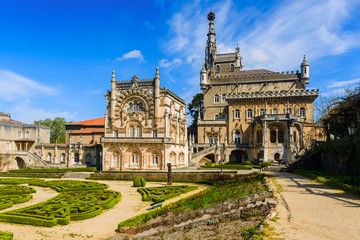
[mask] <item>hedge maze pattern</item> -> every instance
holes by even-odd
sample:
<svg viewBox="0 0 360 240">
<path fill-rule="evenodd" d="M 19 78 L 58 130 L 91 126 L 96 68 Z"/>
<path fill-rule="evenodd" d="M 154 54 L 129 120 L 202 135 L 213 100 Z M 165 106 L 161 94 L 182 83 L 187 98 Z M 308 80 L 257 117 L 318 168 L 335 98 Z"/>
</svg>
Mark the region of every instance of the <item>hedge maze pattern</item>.
<svg viewBox="0 0 360 240">
<path fill-rule="evenodd" d="M 9 232 L 0 231 L 0 240 L 12 240 L 13 238 L 13 233 Z"/>
<path fill-rule="evenodd" d="M 31 198 L 32 200 L 32 195 L 29 193 L 34 193 L 37 191 L 36 190 L 30 187 L 24 186 L 0 186 L 0 210 L 8 208 L 14 205 L 15 204 L 17 204 L 29 201 Z"/>
<path fill-rule="evenodd" d="M 121 198 L 121 193 L 109 190 L 105 190 L 109 186 L 100 183 L 70 180 L 62 180 L 46 181 L 39 179 L 0 179 L 0 184 L 12 184 L 27 183 L 30 185 L 44 187 L 49 187 L 60 193 L 59 195 L 45 202 L 0 214 L 0 221 L 7 222 L 31 225 L 51 227 L 59 224 L 64 225 L 68 224 L 72 221 L 81 220 L 93 217 L 102 213 L 103 210 L 110 208 L 119 202 Z"/>
<path fill-rule="evenodd" d="M 184 185 L 182 186 L 174 186 L 156 187 L 140 188 L 137 190 L 142 196 L 142 201 L 151 201 L 156 202 L 162 200 L 166 200 L 180 195 L 180 194 L 192 191 L 198 188 L 197 186 L 192 186 Z"/>
</svg>

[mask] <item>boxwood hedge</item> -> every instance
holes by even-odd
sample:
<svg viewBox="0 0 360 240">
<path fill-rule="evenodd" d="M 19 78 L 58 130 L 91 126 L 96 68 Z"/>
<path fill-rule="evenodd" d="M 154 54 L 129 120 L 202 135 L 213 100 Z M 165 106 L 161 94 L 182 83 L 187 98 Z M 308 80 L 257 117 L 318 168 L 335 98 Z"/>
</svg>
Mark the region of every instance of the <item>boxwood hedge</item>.
<svg viewBox="0 0 360 240">
<path fill-rule="evenodd" d="M 13 238 L 13 233 L 9 232 L 0 231 L 0 240 L 12 240 Z"/>
<path fill-rule="evenodd" d="M 74 172 L 96 172 L 98 168 L 94 167 L 87 167 L 85 168 L 58 168 L 40 169 L 18 169 L 10 170 L 10 173 L 55 173 Z"/>
<path fill-rule="evenodd" d="M 142 201 L 152 201 L 154 202 L 162 200 L 166 200 L 180 195 L 180 194 L 192 191 L 198 188 L 197 186 L 192 186 L 184 185 L 182 186 L 172 186 L 156 187 L 140 188 L 137 190 L 142 196 Z"/>
<path fill-rule="evenodd" d="M 35 194 L 36 190 L 30 187 L 24 186 L 17 186 L 11 185 L 9 186 L 0 186 L 0 210 L 8 208 L 16 204 L 22 203 L 28 201 L 32 199 L 32 195 L 29 194 L 34 192 Z"/>
<path fill-rule="evenodd" d="M 2 184 L 20 184 L 27 183 L 34 186 L 49 187 L 59 192 L 59 195 L 45 202 L 23 208 L 10 211 L 4 213 L 0 213 L 0 221 L 14 223 L 51 227 L 59 224 L 64 225 L 68 224 L 72 221 L 80 220 L 90 218 L 100 214 L 104 210 L 112 207 L 119 202 L 121 198 L 121 193 L 109 190 L 104 190 L 109 186 L 100 183 L 70 180 L 61 180 L 47 181 L 36 179 L 0 179 Z M 13 187 L 24 187 L 22 186 L 10 186 Z"/>
</svg>

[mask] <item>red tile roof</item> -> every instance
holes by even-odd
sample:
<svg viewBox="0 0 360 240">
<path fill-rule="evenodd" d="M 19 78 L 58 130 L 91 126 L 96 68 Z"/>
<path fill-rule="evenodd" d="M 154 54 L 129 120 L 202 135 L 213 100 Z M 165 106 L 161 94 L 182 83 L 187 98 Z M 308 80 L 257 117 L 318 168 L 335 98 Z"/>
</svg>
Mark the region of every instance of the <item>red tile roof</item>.
<svg viewBox="0 0 360 240">
<path fill-rule="evenodd" d="M 0 123 L 3 124 L 15 125 L 20 126 L 34 126 L 36 125 L 30 124 L 28 124 L 14 120 L 10 119 L 0 119 Z"/>
<path fill-rule="evenodd" d="M 89 126 L 100 125 L 105 125 L 105 119 L 103 118 L 98 118 L 94 119 L 87 120 L 71 123 L 65 124 L 68 125 L 85 125 Z"/>
<path fill-rule="evenodd" d="M 79 130 L 73 131 L 69 134 L 84 134 L 99 133 L 104 133 L 104 128 L 84 128 Z"/>
</svg>

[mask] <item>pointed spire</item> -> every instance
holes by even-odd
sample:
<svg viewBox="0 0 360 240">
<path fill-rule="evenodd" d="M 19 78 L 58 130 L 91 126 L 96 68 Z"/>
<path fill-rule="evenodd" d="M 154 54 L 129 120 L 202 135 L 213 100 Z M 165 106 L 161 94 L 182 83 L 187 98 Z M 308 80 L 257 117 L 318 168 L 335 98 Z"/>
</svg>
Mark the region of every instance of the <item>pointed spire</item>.
<svg viewBox="0 0 360 240">
<path fill-rule="evenodd" d="M 301 65 L 302 66 L 309 66 L 309 64 L 307 60 L 306 61 L 306 56 L 305 54 Z"/>
<path fill-rule="evenodd" d="M 160 79 L 159 73 L 159 69 L 160 68 L 156 67 L 156 72 L 155 79 Z"/>
</svg>

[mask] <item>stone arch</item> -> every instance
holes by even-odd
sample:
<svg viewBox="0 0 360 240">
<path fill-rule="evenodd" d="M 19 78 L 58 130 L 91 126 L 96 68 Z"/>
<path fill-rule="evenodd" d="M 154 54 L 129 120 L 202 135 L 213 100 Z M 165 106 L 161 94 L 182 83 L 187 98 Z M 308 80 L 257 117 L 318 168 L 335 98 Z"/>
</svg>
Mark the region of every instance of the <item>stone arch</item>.
<svg viewBox="0 0 360 240">
<path fill-rule="evenodd" d="M 200 166 L 201 165 L 208 163 L 214 163 L 216 162 L 215 155 L 214 153 L 210 153 L 203 157 L 201 159 L 199 162 Z"/>
<path fill-rule="evenodd" d="M 109 160 L 110 168 L 121 168 L 122 162 L 122 151 L 117 147 L 113 146 L 108 150 L 109 154 Z"/>
<path fill-rule="evenodd" d="M 89 153 L 87 153 L 85 157 L 85 162 L 87 165 L 91 165 L 92 161 L 92 155 Z"/>
<path fill-rule="evenodd" d="M 128 164 L 127 162 L 128 167 L 133 168 L 140 168 L 140 167 L 142 164 L 142 152 L 139 148 L 135 147 L 130 147 L 132 148 L 128 148 L 127 152 L 128 158 Z"/>
<path fill-rule="evenodd" d="M 173 150 L 169 155 L 170 158 L 169 161 L 172 165 L 176 165 L 177 160 L 177 156 L 175 152 Z"/>
<path fill-rule="evenodd" d="M 229 162 L 238 163 L 244 163 L 245 160 L 246 162 L 248 157 L 247 154 L 244 150 L 234 150 L 232 151 L 231 152 L 229 158 Z"/>
<path fill-rule="evenodd" d="M 145 164 L 153 168 L 160 168 L 164 165 L 163 162 L 163 157 L 162 152 L 159 148 L 155 147 L 151 147 L 147 149 L 148 157 L 149 161 Z M 156 157 L 157 154 L 157 159 Z M 157 164 L 156 162 L 157 160 Z"/>
<path fill-rule="evenodd" d="M 180 152 L 179 155 L 179 163 L 180 165 L 184 165 L 185 163 L 185 154 L 182 152 Z"/>
<path fill-rule="evenodd" d="M 20 170 L 21 169 L 26 168 L 26 165 L 24 160 L 20 157 L 17 157 L 15 158 L 17 166 Z"/>
</svg>

